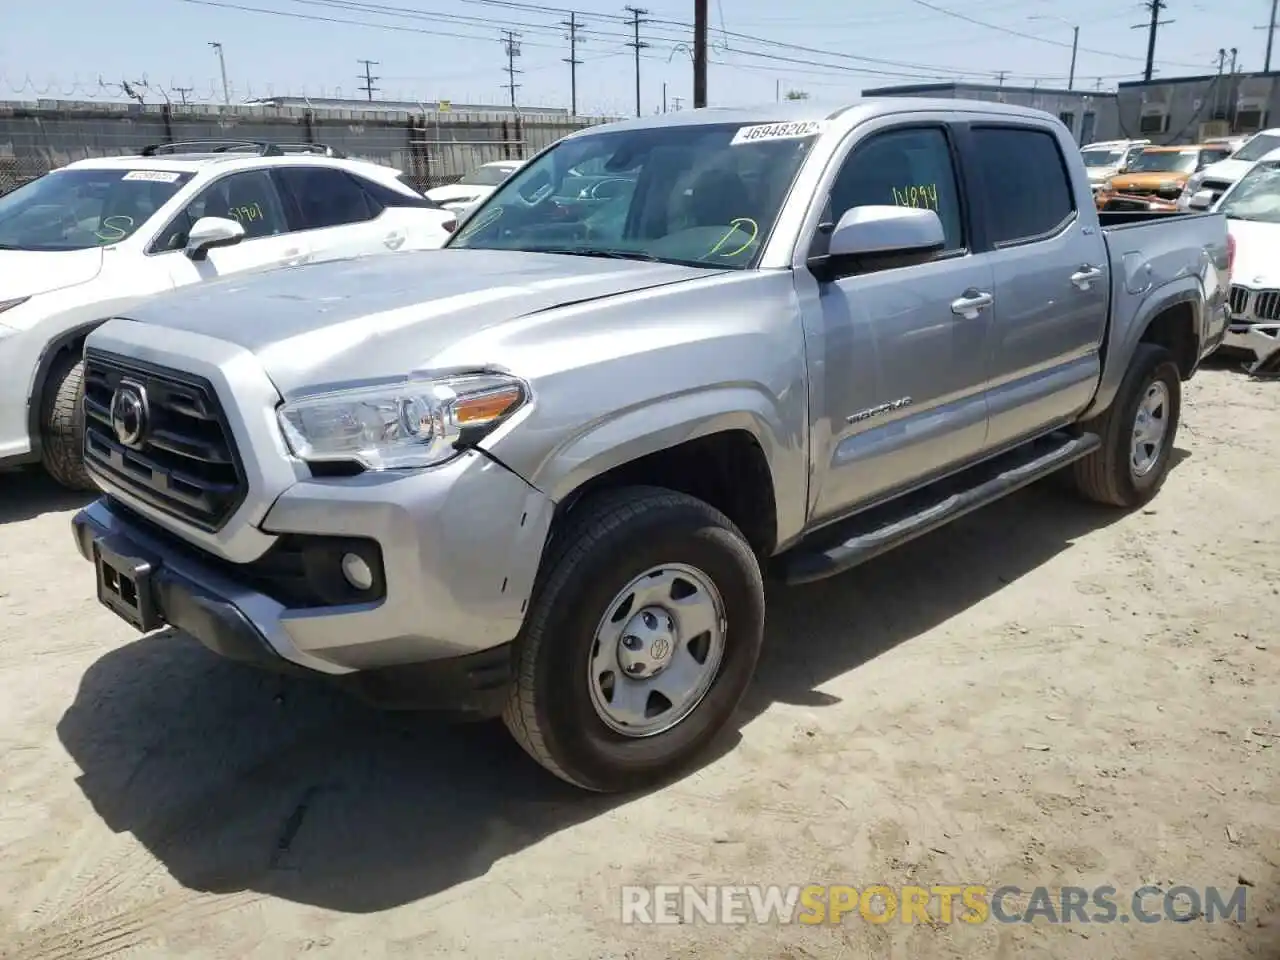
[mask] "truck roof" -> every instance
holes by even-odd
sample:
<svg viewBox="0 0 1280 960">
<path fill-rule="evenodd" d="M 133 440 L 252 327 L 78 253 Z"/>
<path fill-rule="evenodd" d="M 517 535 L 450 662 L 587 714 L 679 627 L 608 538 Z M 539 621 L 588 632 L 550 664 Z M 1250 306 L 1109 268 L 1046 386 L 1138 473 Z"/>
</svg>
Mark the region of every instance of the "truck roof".
<svg viewBox="0 0 1280 960">
<path fill-rule="evenodd" d="M 778 122 L 831 120 L 850 125 L 878 116 L 920 112 L 976 112 L 997 115 L 1054 119 L 1051 115 L 1041 110 L 990 101 L 948 98 L 881 97 L 863 99 L 843 104 L 797 101 L 749 107 L 709 107 L 636 118 L 582 129 L 569 136 L 578 137 L 605 130 L 614 131 L 649 129 L 679 125 L 722 123 L 749 125 Z"/>
</svg>

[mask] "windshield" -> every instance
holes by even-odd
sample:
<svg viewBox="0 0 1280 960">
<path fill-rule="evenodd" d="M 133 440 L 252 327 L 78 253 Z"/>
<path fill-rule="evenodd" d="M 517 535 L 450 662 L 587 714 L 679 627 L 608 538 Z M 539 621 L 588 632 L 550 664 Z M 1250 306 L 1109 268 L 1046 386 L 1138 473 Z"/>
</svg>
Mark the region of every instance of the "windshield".
<svg viewBox="0 0 1280 960">
<path fill-rule="evenodd" d="M 1118 165 L 1123 157 L 1124 152 L 1119 150 L 1103 149 L 1082 151 L 1082 158 L 1086 167 L 1105 167 Z"/>
<path fill-rule="evenodd" d="M 69 251 L 109 245 L 125 240 L 137 230 L 191 178 L 192 174 L 169 171 L 84 169 L 54 171 L 0 197 L 0 249 L 34 251 Z"/>
<path fill-rule="evenodd" d="M 1258 165 L 1251 169 L 1223 199 L 1217 208 L 1217 212 L 1223 213 L 1228 219 L 1249 220 L 1280 224 L 1280 163 L 1267 163 Z"/>
<path fill-rule="evenodd" d="M 1240 148 L 1231 158 L 1234 159 L 1252 162 L 1259 160 L 1267 154 L 1280 147 L 1280 135 L 1261 134 L 1256 136 Z"/>
<path fill-rule="evenodd" d="M 506 180 L 512 171 L 508 168 L 497 166 L 487 166 L 482 166 L 462 177 L 458 182 L 463 185 L 497 186 Z"/>
<path fill-rule="evenodd" d="M 454 248 L 502 249 L 647 259 L 709 267 L 743 269 L 753 265 L 773 225 L 792 182 L 821 130 L 819 123 L 801 122 L 741 126 L 737 124 L 686 124 L 582 135 L 565 139 L 515 174 L 482 205 L 447 245 Z"/>
<path fill-rule="evenodd" d="M 1193 173 L 1197 164 L 1197 156 L 1196 152 L 1172 151 L 1162 151 L 1156 152 L 1145 150 L 1131 161 L 1128 167 L 1128 173 Z"/>
</svg>

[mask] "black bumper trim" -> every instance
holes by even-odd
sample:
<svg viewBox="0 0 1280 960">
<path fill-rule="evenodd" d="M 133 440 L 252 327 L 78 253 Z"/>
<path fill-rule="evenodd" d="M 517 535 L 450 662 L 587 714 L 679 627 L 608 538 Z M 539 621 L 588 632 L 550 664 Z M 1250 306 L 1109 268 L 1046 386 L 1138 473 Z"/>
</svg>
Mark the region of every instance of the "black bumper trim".
<svg viewBox="0 0 1280 960">
<path fill-rule="evenodd" d="M 304 667 L 280 656 L 262 633 L 235 604 L 165 565 L 154 553 L 128 538 L 126 520 L 116 513 L 112 530 L 106 531 L 82 509 L 71 521 L 81 555 L 92 561 L 95 539 L 106 537 L 152 564 L 151 587 L 155 608 L 167 625 L 192 636 L 205 647 L 221 657 L 275 673 L 310 677 L 331 683 L 382 709 L 443 711 L 480 719 L 497 717 L 503 711 L 514 674 L 512 642 L 463 656 L 369 669 L 334 676 Z"/>
</svg>

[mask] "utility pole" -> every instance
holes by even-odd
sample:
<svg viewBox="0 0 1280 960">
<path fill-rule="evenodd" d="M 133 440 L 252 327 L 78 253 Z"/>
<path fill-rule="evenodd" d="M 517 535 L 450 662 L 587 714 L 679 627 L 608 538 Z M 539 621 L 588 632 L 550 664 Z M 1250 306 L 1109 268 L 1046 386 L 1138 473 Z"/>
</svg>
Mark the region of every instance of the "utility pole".
<svg viewBox="0 0 1280 960">
<path fill-rule="evenodd" d="M 208 45 L 215 51 L 219 61 L 224 99 L 225 105 L 230 105 L 230 96 L 223 47 L 220 42 L 210 42 Z"/>
<path fill-rule="evenodd" d="M 1231 63 L 1229 74 L 1232 75 L 1236 74 L 1237 70 L 1237 64 L 1238 50 L 1234 47 L 1230 49 Z"/>
<path fill-rule="evenodd" d="M 679 96 L 672 96 L 672 112 L 679 112 L 683 101 L 683 98 Z"/>
<path fill-rule="evenodd" d="M 707 107 L 707 71 L 708 67 L 707 56 L 708 34 L 708 0 L 695 0 L 694 36 L 694 78 L 693 93 L 695 109 Z"/>
<path fill-rule="evenodd" d="M 781 92 L 780 79 L 775 79 L 775 102 L 780 103 L 781 101 Z"/>
<path fill-rule="evenodd" d="M 1265 29 L 1268 31 L 1266 44 L 1264 68 L 1264 72 L 1270 72 L 1274 36 L 1276 28 L 1277 10 L 1277 5 L 1280 0 L 1272 0 L 1269 23 L 1267 27 L 1256 27 L 1253 29 Z"/>
<path fill-rule="evenodd" d="M 663 81 L 662 90 L 662 113 L 668 113 L 667 87 L 667 83 Z"/>
<path fill-rule="evenodd" d="M 369 102 L 373 102 L 373 94 L 380 89 L 374 86 L 374 81 L 381 78 L 371 76 L 371 67 L 375 65 L 380 65 L 379 62 L 365 59 L 356 61 L 364 65 L 363 83 L 363 87 Z"/>
<path fill-rule="evenodd" d="M 1078 25 L 1073 25 L 1073 39 L 1071 57 L 1071 61 L 1069 71 L 1068 90 L 1072 90 L 1074 86 L 1074 80 L 1077 58 L 1079 34 L 1080 29 Z"/>
<path fill-rule="evenodd" d="M 632 14 L 632 23 L 634 34 L 634 40 L 626 45 L 633 48 L 635 60 L 635 108 L 637 118 L 641 115 L 640 51 L 649 46 L 649 44 L 641 42 L 639 36 L 640 25 L 644 22 L 641 18 L 649 11 L 629 5 L 623 9 Z"/>
<path fill-rule="evenodd" d="M 564 60 L 571 67 L 571 116 L 576 116 L 576 68 L 583 63 L 577 57 L 577 44 L 581 42 L 578 33 L 582 25 L 576 20 L 576 13 L 570 12 L 569 20 L 560 23 L 568 29 L 568 38 L 570 45 L 570 56 Z"/>
<path fill-rule="evenodd" d="M 1006 70 L 1000 70 L 996 72 L 997 81 L 999 87 L 1003 87 L 1006 76 L 1009 72 Z"/>
<path fill-rule="evenodd" d="M 520 35 L 508 29 L 502 30 L 504 48 L 507 58 L 507 66 L 505 70 L 508 76 L 508 82 L 505 86 L 509 90 L 511 109 L 516 110 L 516 91 L 521 85 L 515 83 L 515 75 L 524 72 L 514 68 L 514 59 L 522 54 L 519 41 Z"/>
<path fill-rule="evenodd" d="M 181 96 L 181 102 L 184 106 L 188 104 L 187 95 L 193 92 L 193 88 L 187 87 L 175 87 L 173 91 Z"/>
<path fill-rule="evenodd" d="M 1148 46 L 1143 77 L 1144 82 L 1150 82 L 1152 78 L 1157 35 L 1159 26 L 1170 24 L 1176 21 L 1168 20 L 1159 20 L 1160 14 L 1167 6 L 1166 0 L 1147 0 L 1144 4 L 1151 12 L 1150 23 L 1134 25 L 1130 29 L 1148 29 Z"/>
</svg>

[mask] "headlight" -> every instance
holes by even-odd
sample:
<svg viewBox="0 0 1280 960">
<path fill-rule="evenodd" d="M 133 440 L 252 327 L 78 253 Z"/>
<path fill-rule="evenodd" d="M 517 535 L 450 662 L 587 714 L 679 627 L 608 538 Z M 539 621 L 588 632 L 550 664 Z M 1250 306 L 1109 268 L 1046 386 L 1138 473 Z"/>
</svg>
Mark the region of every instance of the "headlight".
<svg viewBox="0 0 1280 960">
<path fill-rule="evenodd" d="M 475 442 L 531 400 L 528 385 L 518 378 L 493 373 L 426 380 L 408 380 L 401 383 L 330 393 L 286 403 L 279 409 L 278 418 L 288 444 L 295 455 L 304 460 L 357 462 L 372 470 L 425 467 L 451 459 L 460 443 Z"/>
<path fill-rule="evenodd" d="M 1158 188 L 1158 192 L 1170 192 L 1177 189 L 1177 181 L 1167 181 L 1161 183 Z"/>
<path fill-rule="evenodd" d="M 1189 197 L 1198 191 L 1201 183 L 1203 182 L 1203 176 L 1200 174 L 1193 174 L 1186 182 L 1182 191 L 1182 196 Z"/>
<path fill-rule="evenodd" d="M 18 298 L 6 300 L 0 300 L 0 314 L 10 309 L 18 306 L 28 301 L 31 297 L 27 296 Z"/>
</svg>

